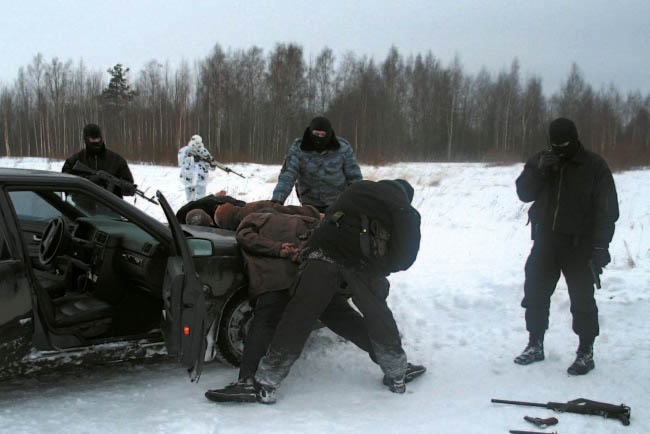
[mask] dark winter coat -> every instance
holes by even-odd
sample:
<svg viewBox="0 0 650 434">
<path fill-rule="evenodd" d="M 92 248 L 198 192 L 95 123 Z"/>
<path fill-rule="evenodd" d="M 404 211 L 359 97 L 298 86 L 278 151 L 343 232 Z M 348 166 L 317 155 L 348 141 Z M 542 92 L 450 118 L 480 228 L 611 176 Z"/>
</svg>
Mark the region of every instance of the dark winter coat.
<svg viewBox="0 0 650 434">
<path fill-rule="evenodd" d="M 321 151 L 312 148 L 304 137 L 295 141 L 289 149 L 282 168 L 278 178 L 278 182 L 273 192 L 272 200 L 283 204 L 295 185 L 297 194 L 301 204 L 306 205 L 312 205 L 322 210 L 331 204 L 347 186 L 362 179 L 362 175 L 351 146 L 346 140 L 340 137 L 333 138 L 327 148 Z"/>
<path fill-rule="evenodd" d="M 122 156 L 103 147 L 97 154 L 92 155 L 84 149 L 68 158 L 63 165 L 62 172 L 73 174 L 87 178 L 104 188 L 108 189 L 108 185 L 101 180 L 97 180 L 93 175 L 79 173 L 72 170 L 76 162 L 79 161 L 93 170 L 102 170 L 106 172 L 130 183 L 134 182 L 133 177 L 126 161 Z M 119 197 L 123 197 L 123 194 L 119 187 L 114 187 L 112 192 Z"/>
<path fill-rule="evenodd" d="M 541 234 L 552 232 L 579 237 L 583 242 L 589 243 L 593 246 L 607 247 L 613 236 L 615 223 L 619 216 L 617 194 L 611 171 L 603 158 L 596 154 L 586 150 L 581 146 L 573 156 L 545 174 L 538 169 L 539 160 L 545 150 L 534 155 L 526 162 L 522 172 L 516 181 L 517 193 L 522 202 L 534 202 L 528 213 L 534 239 Z"/>
<path fill-rule="evenodd" d="M 297 274 L 298 264 L 290 258 L 280 258 L 280 251 L 282 243 L 291 243 L 297 248 L 301 248 L 312 230 L 321 220 L 317 218 L 300 215 L 288 215 L 275 212 L 269 213 L 253 213 L 246 216 L 237 229 L 236 238 L 242 250 L 249 280 L 249 298 L 254 299 L 262 293 L 287 289 L 291 286 Z"/>
<path fill-rule="evenodd" d="M 271 209 L 283 214 L 294 214 L 303 215 L 315 218 L 320 218 L 320 213 L 315 207 L 311 206 L 281 205 L 275 202 L 265 200 L 263 201 L 256 201 L 250 202 L 242 206 L 223 206 L 218 208 L 217 215 L 218 221 L 216 222 L 219 227 L 231 230 L 236 230 L 239 225 L 246 216 L 253 213 L 259 212 L 266 209 Z"/>
<path fill-rule="evenodd" d="M 395 272 L 408 269 L 416 259 L 420 243 L 420 215 L 416 209 L 411 206 L 410 200 L 406 193 L 394 181 L 369 181 L 363 180 L 355 183 L 348 187 L 329 208 L 323 222 L 313 233 L 304 254 L 314 250 L 321 250 L 326 256 L 343 265 L 366 269 L 385 275 Z M 364 237 L 361 232 L 363 214 L 371 222 L 375 220 L 383 226 L 390 235 L 385 256 L 364 253 L 361 245 Z M 335 215 L 343 215 L 337 219 Z"/>
</svg>

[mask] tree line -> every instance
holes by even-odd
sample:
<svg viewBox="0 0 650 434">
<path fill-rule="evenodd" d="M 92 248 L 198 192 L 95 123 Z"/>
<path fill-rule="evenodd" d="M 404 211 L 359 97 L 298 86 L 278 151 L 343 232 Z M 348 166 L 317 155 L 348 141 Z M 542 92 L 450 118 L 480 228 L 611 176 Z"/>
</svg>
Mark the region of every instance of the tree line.
<svg viewBox="0 0 650 434">
<path fill-rule="evenodd" d="M 301 45 L 277 44 L 268 54 L 258 47 L 225 52 L 217 43 L 208 57 L 173 68 L 152 59 L 131 80 L 129 68 L 119 63 L 106 71 L 90 71 L 81 60 L 77 65 L 37 54 L 28 66 L 20 68 L 13 84 L 0 87 L 0 131 L 3 143 L 1 155 L 64 158 L 82 147 L 81 128 L 91 121 L 102 126 L 107 145 L 129 160 L 176 165 L 176 153 L 194 133 L 202 136 L 210 151 L 221 161 L 281 162 L 291 141 L 301 135 L 312 116 L 325 115 L 330 119 L 337 134 L 350 140 L 360 162 L 368 164 L 404 161 L 518 161 L 547 145 L 546 131 L 549 120 L 560 115 L 575 120 L 583 143 L 603 155 L 617 168 L 650 163 L 650 96 L 637 91 L 622 95 L 614 85 L 597 90 L 585 81 L 577 64 L 573 64 L 559 91 L 548 97 L 544 94 L 540 76 L 522 78 L 518 59 L 514 59 L 509 69 L 494 74 L 484 69 L 474 75 L 466 73 L 457 57 L 447 66 L 431 53 L 404 56 L 393 46 L 382 61 L 348 52 L 337 60 L 331 48 L 324 48 L 315 57 L 306 59 Z"/>
</svg>

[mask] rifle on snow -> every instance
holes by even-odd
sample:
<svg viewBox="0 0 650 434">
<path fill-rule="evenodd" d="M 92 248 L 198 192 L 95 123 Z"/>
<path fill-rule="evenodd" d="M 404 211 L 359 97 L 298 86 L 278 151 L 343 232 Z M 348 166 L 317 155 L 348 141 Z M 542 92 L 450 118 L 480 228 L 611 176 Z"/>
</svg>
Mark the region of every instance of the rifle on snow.
<svg viewBox="0 0 650 434">
<path fill-rule="evenodd" d="M 115 187 L 119 187 L 122 192 L 125 186 L 127 191 L 130 186 L 134 189 L 135 194 L 152 203 L 158 205 L 157 201 L 151 197 L 147 197 L 144 192 L 138 189 L 136 185 L 115 176 L 103 170 L 96 170 L 87 166 L 80 161 L 76 161 L 72 169 L 72 172 L 76 172 L 81 174 L 94 175 L 106 183 L 106 189 L 112 192 Z"/>
<path fill-rule="evenodd" d="M 243 175 L 235 171 L 228 167 L 217 162 L 214 158 L 209 159 L 191 152 L 188 154 L 194 158 L 195 162 L 200 161 L 210 164 L 210 166 L 218 168 L 223 171 L 227 173 L 232 173 L 245 179 Z"/>
<path fill-rule="evenodd" d="M 630 425 L 631 408 L 623 404 L 617 405 L 589 400 L 583 398 L 579 398 L 565 403 L 554 402 L 542 403 L 537 403 L 496 399 L 492 399 L 491 402 L 496 403 L 509 404 L 527 406 L 540 407 L 554 410 L 559 412 L 563 412 L 590 415 L 599 415 L 608 418 L 620 420 L 623 425 Z"/>
</svg>

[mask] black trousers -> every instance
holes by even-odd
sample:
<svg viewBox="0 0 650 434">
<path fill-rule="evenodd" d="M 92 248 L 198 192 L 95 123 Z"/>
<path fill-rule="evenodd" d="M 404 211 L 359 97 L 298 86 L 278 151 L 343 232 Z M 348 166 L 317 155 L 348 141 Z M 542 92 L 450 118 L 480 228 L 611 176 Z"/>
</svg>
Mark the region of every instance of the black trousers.
<svg viewBox="0 0 650 434">
<path fill-rule="evenodd" d="M 263 293 L 256 298 L 252 317 L 246 337 L 239 374 L 240 379 L 248 378 L 254 376 L 260 360 L 266 352 L 278 323 L 290 298 L 289 289 Z"/>
<path fill-rule="evenodd" d="M 239 378 L 242 379 L 255 376 L 260 359 L 265 355 L 275 331 L 285 309 L 291 298 L 289 289 L 269 292 L 262 294 L 256 298 L 253 314 L 245 342 L 239 374 Z M 370 339 L 366 330 L 363 318 L 358 312 L 350 307 L 347 296 L 336 293 L 320 317 L 320 321 L 338 335 L 352 342 L 364 351 L 368 352 L 371 359 L 376 362 Z"/>
<path fill-rule="evenodd" d="M 583 338 L 592 339 L 599 335 L 598 311 L 594 295 L 593 278 L 588 266 L 591 253 L 591 246 L 578 241 L 575 237 L 552 233 L 537 234 L 530 254 L 525 265 L 524 297 L 521 304 L 525 309 L 526 329 L 532 334 L 543 334 L 548 327 L 550 302 L 561 273 L 565 276 L 571 304 L 571 310 L 573 321 L 572 326 L 574 333 Z"/>
<path fill-rule="evenodd" d="M 386 303 L 386 297 L 388 290 L 388 282 L 384 277 L 360 272 L 320 260 L 308 260 L 297 281 L 295 294 L 288 304 L 277 328 L 267 354 L 261 360 L 255 377 L 260 383 L 277 387 L 288 374 L 292 365 L 301 353 L 315 320 L 319 318 L 331 329 L 346 338 L 354 341 L 361 349 L 364 345 L 363 333 L 368 337 L 373 359 L 379 364 L 385 374 L 391 377 L 402 377 L 406 370 L 406 356 L 402 348 L 398 329 L 392 314 Z M 349 295 L 363 316 L 361 322 L 350 313 L 356 311 L 346 303 L 341 302 Z"/>
</svg>

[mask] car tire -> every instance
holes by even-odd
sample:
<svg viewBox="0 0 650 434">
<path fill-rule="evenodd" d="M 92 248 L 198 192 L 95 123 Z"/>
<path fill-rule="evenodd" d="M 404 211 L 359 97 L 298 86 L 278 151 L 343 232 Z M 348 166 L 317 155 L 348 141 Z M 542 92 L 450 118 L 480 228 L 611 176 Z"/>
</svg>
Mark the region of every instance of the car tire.
<svg viewBox="0 0 650 434">
<path fill-rule="evenodd" d="M 217 341 L 217 345 L 221 358 L 234 366 L 239 366 L 241 362 L 244 346 L 244 342 L 253 313 L 253 310 L 248 300 L 247 291 L 241 290 L 234 295 L 229 301 L 224 309 L 220 322 Z"/>
</svg>

